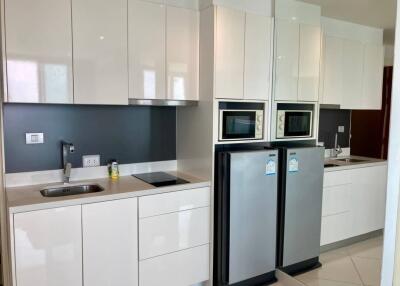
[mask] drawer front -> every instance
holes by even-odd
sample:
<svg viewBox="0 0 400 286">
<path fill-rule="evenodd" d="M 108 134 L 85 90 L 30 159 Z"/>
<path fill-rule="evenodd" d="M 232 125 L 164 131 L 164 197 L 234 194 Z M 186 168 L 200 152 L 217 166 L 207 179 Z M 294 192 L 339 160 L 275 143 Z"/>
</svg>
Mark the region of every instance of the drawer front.
<svg viewBox="0 0 400 286">
<path fill-rule="evenodd" d="M 162 194 L 157 195 L 147 196 L 139 198 L 139 217 L 142 218 L 164 214 L 180 211 L 203 207 L 206 207 L 210 205 L 210 188 L 206 188 L 194 189 L 181 191 Z"/>
<path fill-rule="evenodd" d="M 340 186 L 326 187 L 324 188 L 323 193 L 322 216 L 328 216 L 337 214 L 350 211 L 351 190 L 350 187 L 352 185 L 338 185 Z"/>
<path fill-rule="evenodd" d="M 344 170 L 344 171 L 324 172 L 324 187 L 338 186 L 339 185 L 350 184 L 351 182 L 351 171 L 349 170 Z"/>
<path fill-rule="evenodd" d="M 351 223 L 352 223 L 351 212 L 341 213 L 341 214 L 324 217 L 322 218 L 321 231 L 321 246 L 333 243 L 352 237 Z"/>
<path fill-rule="evenodd" d="M 209 245 L 206 245 L 157 257 L 139 262 L 139 285 L 144 286 L 158 286 L 162 285 L 185 286 L 191 285 L 209 280 Z"/>
<path fill-rule="evenodd" d="M 140 260 L 147 259 L 151 257 L 157 256 L 201 245 L 208 244 L 210 239 L 210 211 L 209 207 L 197 209 L 179 212 L 142 219 L 139 220 L 139 254 Z"/>
</svg>

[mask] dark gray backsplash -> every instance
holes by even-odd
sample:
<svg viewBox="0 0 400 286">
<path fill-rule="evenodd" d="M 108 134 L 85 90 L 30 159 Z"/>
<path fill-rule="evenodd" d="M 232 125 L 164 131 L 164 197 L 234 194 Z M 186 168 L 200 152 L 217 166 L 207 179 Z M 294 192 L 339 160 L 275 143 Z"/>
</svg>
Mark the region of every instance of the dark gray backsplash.
<svg viewBox="0 0 400 286">
<path fill-rule="evenodd" d="M 351 114 L 351 110 L 342 110 L 324 109 L 320 109 L 319 132 L 319 142 L 324 142 L 327 149 L 334 148 L 335 139 L 335 135 L 338 131 L 338 126 L 345 126 L 345 133 L 338 133 L 338 143 L 341 147 L 345 148 L 350 147 L 350 134 Z"/>
<path fill-rule="evenodd" d="M 7 173 L 58 169 L 62 169 L 61 150 L 61 140 L 72 142 L 75 146 L 75 153 L 70 156 L 73 167 L 82 167 L 82 156 L 100 154 L 101 158 L 101 164 L 106 166 L 107 160 L 115 158 L 121 164 L 155 161 L 176 160 L 176 108 L 172 107 L 109 106 L 59 105 L 11 104 L 4 104 L 5 166 Z M 25 134 L 30 132 L 43 132 L 45 143 L 36 145 L 25 145 Z"/>
</svg>

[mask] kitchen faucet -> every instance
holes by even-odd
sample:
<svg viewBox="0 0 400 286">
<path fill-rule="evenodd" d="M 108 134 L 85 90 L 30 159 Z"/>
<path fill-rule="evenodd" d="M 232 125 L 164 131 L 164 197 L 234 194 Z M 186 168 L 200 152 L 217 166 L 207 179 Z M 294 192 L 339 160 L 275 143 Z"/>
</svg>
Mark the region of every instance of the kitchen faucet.
<svg viewBox="0 0 400 286">
<path fill-rule="evenodd" d="M 63 182 L 65 183 L 69 183 L 70 179 L 71 170 L 72 164 L 68 162 L 68 154 L 70 153 L 74 153 L 75 149 L 74 145 L 71 143 L 67 143 L 69 142 L 62 141 L 63 165 Z"/>
<path fill-rule="evenodd" d="M 339 157 L 337 156 L 343 152 L 343 151 L 340 145 L 338 145 L 338 133 L 336 133 L 335 136 L 335 142 L 334 149 L 332 149 L 331 153 L 331 157 L 336 157 L 334 158 Z"/>
</svg>

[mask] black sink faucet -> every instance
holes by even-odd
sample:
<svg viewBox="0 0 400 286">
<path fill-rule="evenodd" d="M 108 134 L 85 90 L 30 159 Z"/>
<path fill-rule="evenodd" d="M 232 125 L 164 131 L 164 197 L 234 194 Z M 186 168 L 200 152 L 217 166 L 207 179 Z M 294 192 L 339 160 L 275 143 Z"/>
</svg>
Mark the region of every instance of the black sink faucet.
<svg viewBox="0 0 400 286">
<path fill-rule="evenodd" d="M 63 182 L 65 183 L 69 183 L 70 179 L 71 170 L 72 164 L 68 162 L 68 154 L 70 153 L 74 153 L 75 149 L 74 145 L 71 143 L 67 143 L 69 142 L 62 141 L 61 144 L 62 142 L 63 166 Z"/>
</svg>

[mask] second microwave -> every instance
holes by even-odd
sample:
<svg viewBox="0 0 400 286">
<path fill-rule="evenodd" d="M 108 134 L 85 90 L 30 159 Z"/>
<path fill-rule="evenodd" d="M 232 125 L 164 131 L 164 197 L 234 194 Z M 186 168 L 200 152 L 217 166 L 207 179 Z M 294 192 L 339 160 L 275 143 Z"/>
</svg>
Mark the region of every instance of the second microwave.
<svg viewBox="0 0 400 286">
<path fill-rule="evenodd" d="M 278 110 L 277 115 L 276 138 L 279 139 L 302 138 L 313 138 L 313 111 L 309 110 Z"/>
</svg>

